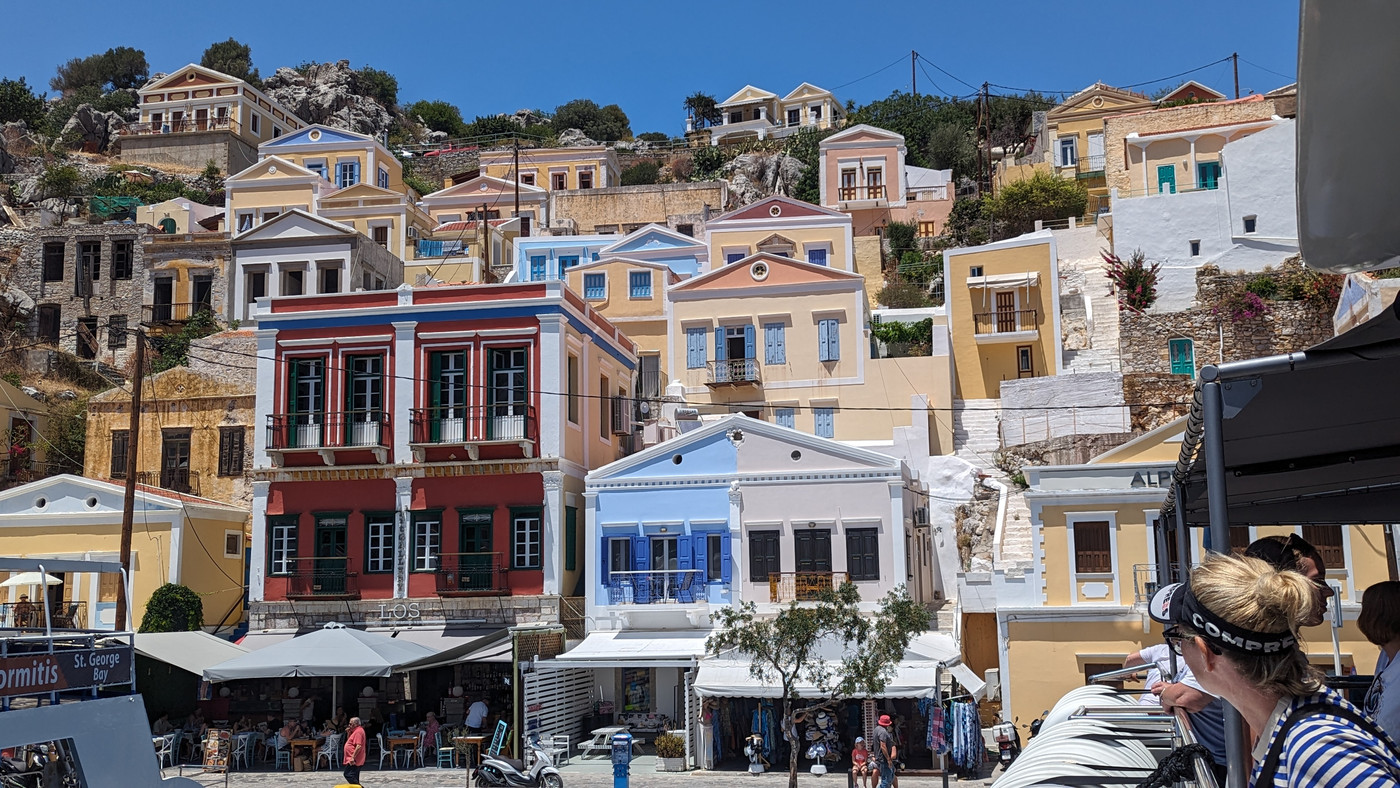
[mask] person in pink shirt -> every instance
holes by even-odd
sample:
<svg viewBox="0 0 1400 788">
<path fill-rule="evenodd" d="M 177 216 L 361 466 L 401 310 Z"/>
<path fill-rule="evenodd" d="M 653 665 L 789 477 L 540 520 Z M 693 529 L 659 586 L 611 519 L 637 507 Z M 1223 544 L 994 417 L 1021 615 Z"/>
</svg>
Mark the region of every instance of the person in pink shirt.
<svg viewBox="0 0 1400 788">
<path fill-rule="evenodd" d="M 352 717 L 347 725 L 349 730 L 343 752 L 344 778 L 346 783 L 350 785 L 360 785 L 360 773 L 366 759 L 366 735 L 359 717 Z"/>
</svg>

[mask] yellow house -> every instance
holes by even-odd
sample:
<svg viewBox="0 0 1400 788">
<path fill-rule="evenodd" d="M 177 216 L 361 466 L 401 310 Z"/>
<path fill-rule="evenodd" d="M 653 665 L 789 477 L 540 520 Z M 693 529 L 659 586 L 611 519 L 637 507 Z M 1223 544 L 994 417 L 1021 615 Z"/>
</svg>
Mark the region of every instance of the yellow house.
<svg viewBox="0 0 1400 788">
<path fill-rule="evenodd" d="M 300 209 L 314 214 L 318 210 L 321 197 L 337 190 L 321 173 L 274 155 L 263 158 L 252 166 L 228 177 L 225 181 L 225 228 L 234 235 L 243 233 L 294 209 Z"/>
<path fill-rule="evenodd" d="M 980 246 L 946 250 L 943 254 L 947 316 L 955 374 L 955 397 L 966 400 L 1000 398 L 1000 381 L 1060 374 L 1062 366 L 1058 269 L 1055 240 L 1051 231 L 1045 230 Z"/>
<path fill-rule="evenodd" d="M 167 582 L 186 585 L 202 598 L 205 628 L 235 625 L 243 615 L 244 527 L 248 511 L 201 498 L 139 486 L 134 501 L 135 530 L 131 550 L 132 596 L 131 616 L 138 626 L 151 593 Z M 124 488 L 113 483 L 64 474 L 0 491 L 0 526 L 6 555 L 17 557 L 117 561 L 119 556 Z M 77 626 L 114 630 L 118 577 L 86 573 L 56 573 L 61 582 L 45 591 L 53 608 L 73 615 Z M 37 590 L 16 586 L 3 590 L 7 602 L 17 602 L 20 594 L 38 595 Z"/>
<path fill-rule="evenodd" d="M 707 130 L 711 145 L 736 142 L 746 139 L 763 139 L 788 136 L 803 128 L 825 129 L 839 127 L 844 117 L 844 108 L 831 92 L 805 82 L 783 97 L 752 85 L 747 85 L 716 106 L 722 115 L 722 121 Z M 687 134 L 695 131 L 694 118 L 687 118 Z"/>
<path fill-rule="evenodd" d="M 484 174 L 479 174 L 468 179 L 422 197 L 422 206 L 436 226 L 484 218 L 491 220 L 521 218 L 520 235 L 536 235 L 547 212 L 548 191 L 542 187 Z"/>
<path fill-rule="evenodd" d="M 181 366 L 150 376 L 145 382 L 136 480 L 146 486 L 196 496 L 247 509 L 253 495 L 244 470 L 251 467 L 255 391 L 250 383 L 204 375 Z M 130 395 L 119 387 L 89 398 L 83 475 L 96 479 L 125 480 L 130 452 Z"/>
<path fill-rule="evenodd" d="M 1084 684 L 1086 676 L 1121 666 L 1123 658 L 1144 646 L 1162 642 L 1161 629 L 1147 617 L 1146 604 L 1156 586 L 1155 567 L 1159 560 L 1151 526 L 1158 518 L 1180 450 L 1185 418 L 1145 434 L 1082 465 L 1025 467 L 1036 562 L 1023 579 L 996 578 L 996 614 L 1001 674 L 1005 680 L 1003 707 L 1008 718 L 1033 719 L 1071 688 Z M 1338 631 L 1342 666 L 1369 673 L 1379 653 L 1355 627 L 1361 593 L 1368 585 L 1390 578 L 1383 527 L 1376 525 L 1237 527 L 1229 545 L 1236 550 L 1265 535 L 1297 533 L 1318 547 L 1328 567 L 1327 580 L 1340 587 L 1345 625 Z M 1333 664 L 1331 637 L 1325 626 L 1302 631 L 1311 661 L 1330 670 Z M 1190 547 L 1192 564 L 1201 561 L 1205 551 L 1202 534 L 1195 534 Z M 1174 545 L 1167 560 L 1178 560 Z"/>
<path fill-rule="evenodd" d="M 603 145 L 553 148 L 531 148 L 514 151 L 509 149 L 482 151 L 479 157 L 480 174 L 512 182 L 519 181 L 522 185 L 539 187 L 549 191 L 581 190 L 610 187 L 620 185 L 621 170 L 616 151 Z"/>
<path fill-rule="evenodd" d="M 412 286 L 425 286 L 433 284 L 458 284 L 500 281 L 504 272 L 509 271 L 515 254 L 515 241 L 520 237 L 522 221 L 519 217 L 481 221 L 476 219 L 448 221 L 438 225 L 417 240 L 411 256 L 405 260 L 404 281 Z"/>
<path fill-rule="evenodd" d="M 121 158 L 125 161 L 142 161 L 158 164 L 177 163 L 202 170 L 210 159 L 225 173 L 242 170 L 256 162 L 259 145 L 303 128 L 306 124 L 291 111 L 271 99 L 259 89 L 238 78 L 194 64 L 189 64 L 164 77 L 150 82 L 138 91 L 139 119 L 122 130 Z"/>
<path fill-rule="evenodd" d="M 1041 158 L 1060 177 L 1076 179 L 1089 191 L 1090 199 L 1087 211 L 1091 215 L 1108 210 L 1108 189 L 1105 183 L 1106 153 L 1104 119 L 1111 115 L 1154 109 L 1154 103 L 1145 95 L 1100 83 L 1096 83 L 1069 97 L 1046 114 L 1046 132 L 1043 136 L 1047 146 Z M 1036 167 L 1032 167 L 1021 173 L 1028 178 Z"/>
<path fill-rule="evenodd" d="M 0 381 L 0 426 L 8 430 L 9 446 L 6 462 L 3 471 L 3 479 L 6 484 L 17 484 L 27 482 L 44 475 L 49 459 L 48 443 L 39 436 L 49 434 L 49 413 L 48 406 L 6 381 Z"/>
<path fill-rule="evenodd" d="M 223 213 L 220 208 L 197 203 L 187 198 L 179 197 L 156 204 L 137 207 L 135 223 L 148 225 L 167 235 L 196 233 L 217 230 Z"/>
<path fill-rule="evenodd" d="M 634 394 L 640 400 L 654 400 L 660 396 L 668 381 L 661 371 L 669 369 L 668 319 L 670 302 L 667 297 L 667 289 L 683 280 L 667 264 L 619 257 L 609 256 L 596 261 L 569 268 L 566 273 L 566 282 L 569 288 L 586 299 L 593 308 L 622 330 L 637 346 L 638 359 L 637 378 Z"/>
<path fill-rule="evenodd" d="M 759 253 L 778 255 L 846 272 L 856 271 L 851 217 L 845 213 L 778 195 L 774 195 L 717 217 L 706 224 L 706 241 L 710 250 L 710 271 Z"/>
</svg>

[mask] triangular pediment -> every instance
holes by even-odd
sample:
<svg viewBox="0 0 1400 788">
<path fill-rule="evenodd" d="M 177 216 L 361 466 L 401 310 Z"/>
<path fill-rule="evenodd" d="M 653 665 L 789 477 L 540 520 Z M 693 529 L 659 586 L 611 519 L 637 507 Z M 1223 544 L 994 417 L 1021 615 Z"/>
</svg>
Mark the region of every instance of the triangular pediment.
<svg viewBox="0 0 1400 788">
<path fill-rule="evenodd" d="M 262 180 L 279 180 L 289 178 L 304 178 L 308 177 L 319 179 L 320 175 L 288 160 L 275 156 L 268 156 L 252 166 L 226 178 L 226 182 L 246 183 Z"/>
<path fill-rule="evenodd" d="M 189 64 L 154 82 L 149 83 L 142 87 L 140 91 L 155 90 L 172 90 L 184 87 L 199 87 L 217 84 L 247 84 L 242 80 L 227 74 L 195 64 Z"/>
<path fill-rule="evenodd" d="M 745 85 L 744 87 L 717 106 L 723 107 L 735 104 L 750 103 L 756 101 L 772 100 L 777 98 L 776 94 L 751 85 Z"/>
<path fill-rule="evenodd" d="M 705 245 L 701 241 L 673 230 L 663 225 L 652 223 L 637 229 L 625 236 L 616 243 L 605 248 L 602 253 L 624 254 L 630 252 L 699 247 Z"/>
<path fill-rule="evenodd" d="M 1194 80 L 1189 80 L 1158 100 L 1159 105 L 1171 102 L 1196 100 L 1203 102 L 1222 100 L 1226 98 L 1224 94 Z"/>
<path fill-rule="evenodd" d="M 382 188 L 366 182 L 361 182 L 322 197 L 322 203 L 339 200 L 378 199 L 391 198 L 403 200 L 405 196 L 399 192 Z"/>
<path fill-rule="evenodd" d="M 46 516 L 106 514 L 119 520 L 122 513 L 125 488 L 116 484 L 67 474 L 61 474 L 0 491 L 0 519 L 15 516 L 25 525 L 39 525 Z M 153 513 L 160 512 L 169 513 L 178 512 L 182 507 L 178 500 L 138 491 L 134 508 L 138 512 Z"/>
<path fill-rule="evenodd" d="M 855 143 L 866 142 L 874 144 L 888 144 L 892 143 L 899 145 L 905 142 L 903 135 L 867 124 L 858 124 L 826 138 L 820 143 L 821 147 L 828 147 L 833 144 L 840 143 Z"/>
<path fill-rule="evenodd" d="M 1081 114 L 1118 112 L 1149 108 L 1155 104 L 1145 96 L 1128 90 L 1117 88 L 1101 83 L 1096 83 L 1070 97 L 1047 113 L 1047 119 L 1053 120 L 1066 116 Z"/>
<path fill-rule="evenodd" d="M 293 209 L 235 236 L 234 241 L 245 242 L 279 240 L 288 240 L 308 238 L 331 238 L 342 239 L 356 235 L 356 230 L 352 227 L 314 215 L 300 209 Z"/>
<path fill-rule="evenodd" d="M 861 275 L 824 266 L 809 263 L 778 255 L 761 252 L 720 267 L 705 274 L 688 279 L 675 287 L 675 291 L 727 290 L 768 286 L 844 282 L 859 286 L 863 279 Z"/>
<path fill-rule="evenodd" d="M 832 96 L 831 92 L 806 82 L 804 82 L 784 97 L 783 101 L 792 101 L 802 99 L 807 99 L 825 96 L 828 97 Z"/>
<path fill-rule="evenodd" d="M 788 220 L 796 218 L 835 218 L 850 221 L 849 215 L 836 211 L 781 195 L 775 195 L 760 200 L 714 219 L 709 222 L 711 226 L 729 221 L 760 220 Z"/>
<path fill-rule="evenodd" d="M 514 194 L 517 184 L 513 181 L 482 174 L 468 180 L 427 195 L 423 199 L 427 201 L 435 201 L 457 199 L 468 199 L 484 195 L 490 197 L 500 194 Z M 540 187 L 521 183 L 518 187 L 522 196 L 532 195 L 543 196 L 547 194 L 546 190 Z"/>
<path fill-rule="evenodd" d="M 358 147 L 375 142 L 374 138 L 367 135 L 321 125 L 312 125 L 261 144 L 259 149 L 289 147 L 301 145 L 323 145 L 350 144 Z"/>
</svg>

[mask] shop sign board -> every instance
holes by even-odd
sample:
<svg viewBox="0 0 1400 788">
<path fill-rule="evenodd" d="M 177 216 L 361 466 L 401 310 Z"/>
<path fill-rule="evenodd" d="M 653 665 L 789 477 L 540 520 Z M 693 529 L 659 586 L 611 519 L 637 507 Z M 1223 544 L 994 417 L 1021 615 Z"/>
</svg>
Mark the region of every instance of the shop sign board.
<svg viewBox="0 0 1400 788">
<path fill-rule="evenodd" d="M 135 650 L 130 645 L 99 648 L 62 650 L 51 653 L 32 653 L 0 657 L 0 696 L 5 698 L 61 691 L 68 691 L 131 683 Z"/>
</svg>

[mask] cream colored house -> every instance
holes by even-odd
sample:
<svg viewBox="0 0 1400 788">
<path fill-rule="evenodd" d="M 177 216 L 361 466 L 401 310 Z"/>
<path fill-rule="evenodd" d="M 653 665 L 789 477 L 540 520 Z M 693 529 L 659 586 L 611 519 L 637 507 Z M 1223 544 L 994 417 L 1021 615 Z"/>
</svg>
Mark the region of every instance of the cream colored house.
<svg viewBox="0 0 1400 788">
<path fill-rule="evenodd" d="M 717 106 L 723 116 L 721 123 L 708 129 L 710 144 L 715 145 L 747 139 L 763 139 L 787 136 L 802 128 L 825 129 L 839 127 L 845 115 L 843 107 L 831 92 L 805 82 L 782 97 L 752 85 L 745 86 Z M 687 118 L 687 133 L 694 132 L 694 118 Z"/>
<path fill-rule="evenodd" d="M 437 226 L 463 221 L 511 219 L 519 216 L 522 220 L 521 235 L 537 234 L 537 230 L 547 218 L 548 190 L 539 186 L 486 174 L 484 170 L 481 174 L 422 197 L 422 206 Z M 518 201 L 519 213 L 515 212 Z"/>
<path fill-rule="evenodd" d="M 615 150 L 602 145 L 553 148 L 532 148 L 518 150 L 494 150 L 480 152 L 479 165 L 482 175 L 513 182 L 517 180 L 523 185 L 537 186 L 548 191 L 583 190 L 619 186 L 621 169 Z"/>
<path fill-rule="evenodd" d="M 136 213 L 136 223 L 151 226 L 166 235 L 189 234 L 218 230 L 223 214 L 220 208 L 197 203 L 187 198 L 179 197 L 156 204 L 139 206 Z"/>
<path fill-rule="evenodd" d="M 822 207 L 783 196 L 775 195 L 715 218 L 706 224 L 706 241 L 710 250 L 710 271 L 759 253 L 778 255 L 847 272 L 856 272 L 851 216 L 834 209 Z"/>
<path fill-rule="evenodd" d="M 670 302 L 667 295 L 669 288 L 684 280 L 666 263 L 609 255 L 600 259 L 567 269 L 565 277 L 568 287 L 585 298 L 591 307 L 621 329 L 637 345 L 638 365 L 634 396 L 641 400 L 654 400 L 659 398 L 669 380 L 662 371 L 669 369 L 669 328 Z"/>
<path fill-rule="evenodd" d="M 820 189 L 822 206 L 850 214 L 855 236 L 875 235 L 892 221 L 914 224 L 920 236 L 931 237 L 943 233 L 955 196 L 951 170 L 935 170 L 907 165 L 905 161 L 907 150 L 903 135 L 865 124 L 861 124 L 842 130 L 820 142 Z"/>
</svg>

